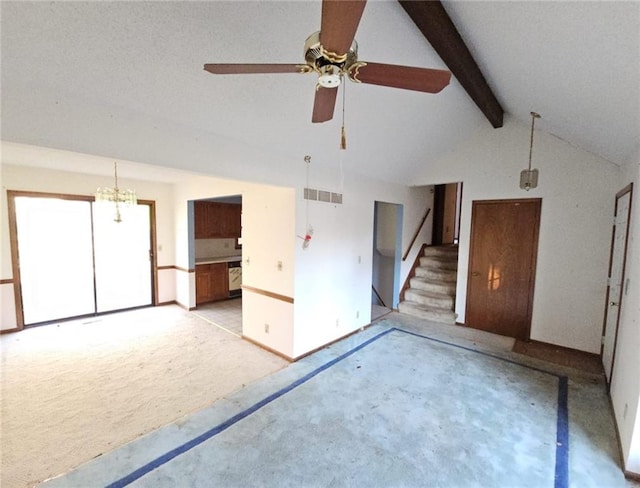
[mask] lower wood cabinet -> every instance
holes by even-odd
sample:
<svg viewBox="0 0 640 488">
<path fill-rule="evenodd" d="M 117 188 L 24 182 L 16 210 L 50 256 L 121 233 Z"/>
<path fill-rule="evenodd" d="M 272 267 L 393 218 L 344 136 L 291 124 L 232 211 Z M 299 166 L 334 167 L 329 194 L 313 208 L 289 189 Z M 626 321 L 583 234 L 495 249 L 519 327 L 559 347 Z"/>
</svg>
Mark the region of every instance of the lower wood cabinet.
<svg viewBox="0 0 640 488">
<path fill-rule="evenodd" d="M 228 286 L 228 272 L 227 263 L 215 263 L 211 264 L 196 265 L 196 305 L 218 300 L 227 299 L 229 295 Z"/>
</svg>

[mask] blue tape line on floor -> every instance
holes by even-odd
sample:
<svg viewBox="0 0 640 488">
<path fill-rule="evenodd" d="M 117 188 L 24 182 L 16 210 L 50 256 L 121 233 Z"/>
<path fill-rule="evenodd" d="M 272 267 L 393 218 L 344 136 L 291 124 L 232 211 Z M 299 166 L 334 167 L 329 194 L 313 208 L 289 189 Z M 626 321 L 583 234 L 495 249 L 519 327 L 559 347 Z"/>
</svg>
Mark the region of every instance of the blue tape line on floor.
<svg viewBox="0 0 640 488">
<path fill-rule="evenodd" d="M 567 377 L 559 377 L 558 400 L 557 429 L 556 452 L 555 477 L 555 488 L 564 488 L 568 487 L 569 435 L 568 402 L 568 381 Z"/>
<path fill-rule="evenodd" d="M 469 351 L 478 354 L 515 365 L 550 375 L 560 378 L 564 376 L 556 374 L 556 373 L 532 366 L 527 365 L 510 359 L 505 358 L 489 353 L 477 350 L 464 346 L 452 343 L 439 339 L 398 328 L 394 328 L 394 330 L 425 339 L 438 343 Z"/>
<path fill-rule="evenodd" d="M 186 452 L 227 429 L 248 416 L 280 397 L 306 382 L 339 362 L 393 331 L 393 329 L 389 329 L 364 342 L 338 357 L 328 362 L 290 384 L 236 415 L 206 432 L 166 453 L 134 471 L 128 475 L 108 485 L 107 488 L 121 488 L 126 486 L 180 455 Z"/>
<path fill-rule="evenodd" d="M 558 391 L 555 478 L 554 488 L 568 488 L 568 461 L 569 439 L 568 406 L 568 381 L 567 377 L 548 371 L 467 347 L 397 328 L 390 328 L 321 366 L 278 391 L 206 432 L 153 460 L 124 477 L 110 484 L 105 488 L 122 488 L 126 486 L 168 462 L 229 428 L 239 421 L 247 417 L 263 407 L 311 379 L 341 361 L 388 334 L 395 331 L 476 353 L 495 359 L 557 377 L 559 382 Z"/>
</svg>

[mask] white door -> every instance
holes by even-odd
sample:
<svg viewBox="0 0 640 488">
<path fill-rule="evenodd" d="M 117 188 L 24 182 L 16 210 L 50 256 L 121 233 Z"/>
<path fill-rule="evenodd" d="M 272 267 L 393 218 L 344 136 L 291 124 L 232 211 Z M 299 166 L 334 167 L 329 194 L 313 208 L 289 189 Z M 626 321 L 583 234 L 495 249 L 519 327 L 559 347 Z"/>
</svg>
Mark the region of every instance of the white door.
<svg viewBox="0 0 640 488">
<path fill-rule="evenodd" d="M 142 204 L 121 209 L 122 222 L 114 222 L 114 208 L 112 204 L 94 204 L 93 209 L 93 219 L 96 287 L 96 311 L 99 313 L 148 305 L 152 304 L 152 279 L 150 213 L 150 206 Z"/>
<path fill-rule="evenodd" d="M 625 263 L 631 200 L 631 185 L 616 196 L 615 222 L 613 232 L 607 301 L 605 312 L 605 323 L 602 352 L 602 360 L 607 381 L 610 385 L 615 357 L 617 339 L 618 325 L 624 292 Z"/>
</svg>

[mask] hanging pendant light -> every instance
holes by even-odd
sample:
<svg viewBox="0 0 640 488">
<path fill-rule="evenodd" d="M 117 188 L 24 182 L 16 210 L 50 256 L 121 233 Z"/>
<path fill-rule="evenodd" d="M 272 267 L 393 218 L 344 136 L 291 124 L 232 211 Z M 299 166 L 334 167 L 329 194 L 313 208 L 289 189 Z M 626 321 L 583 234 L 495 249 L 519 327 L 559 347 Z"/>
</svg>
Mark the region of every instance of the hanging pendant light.
<svg viewBox="0 0 640 488">
<path fill-rule="evenodd" d="M 109 187 L 101 187 L 96 190 L 95 197 L 96 203 L 113 203 L 115 207 L 115 212 L 114 221 L 118 223 L 122 221 L 120 210 L 120 205 L 131 206 L 135 206 L 137 203 L 136 191 L 128 189 L 123 190 L 118 187 L 118 183 L 117 162 L 114 162 L 114 169 L 115 185 L 113 188 Z"/>
<path fill-rule="evenodd" d="M 342 122 L 341 133 L 340 144 L 339 149 L 342 151 L 346 150 L 346 143 L 345 120 L 345 98 L 346 84 L 342 83 Z"/>
<path fill-rule="evenodd" d="M 534 131 L 535 119 L 542 117 L 536 112 L 530 112 L 532 117 L 531 131 L 530 140 L 530 147 L 528 169 L 521 171 L 520 176 L 520 188 L 528 191 L 533 188 L 536 188 L 538 184 L 538 176 L 539 174 L 538 169 L 531 169 L 532 157 L 532 152 Z"/>
</svg>

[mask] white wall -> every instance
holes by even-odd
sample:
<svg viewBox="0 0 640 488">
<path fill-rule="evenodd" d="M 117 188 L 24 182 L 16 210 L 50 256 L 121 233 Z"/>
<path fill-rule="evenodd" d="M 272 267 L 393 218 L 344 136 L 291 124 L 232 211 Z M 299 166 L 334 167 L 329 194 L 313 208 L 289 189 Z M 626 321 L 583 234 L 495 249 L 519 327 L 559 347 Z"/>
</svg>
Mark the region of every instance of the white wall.
<svg viewBox="0 0 640 488">
<path fill-rule="evenodd" d="M 633 181 L 633 198 L 631 206 L 631 217 L 627 255 L 626 274 L 625 278 L 629 280 L 629 286 L 625 289 L 620 312 L 617 347 L 610 391 L 616 420 L 620 434 L 626 470 L 640 474 L 640 276 L 640 164 L 627 165 L 618 185 L 620 190 Z M 610 199 L 614 200 L 616 194 L 612 194 Z"/>
<path fill-rule="evenodd" d="M 426 184 L 463 181 L 463 190 L 456 309 L 459 322 L 464 322 L 465 315 L 471 211 L 472 200 L 542 197 L 542 208 L 531 335 L 532 339 L 599 354 L 613 209 L 613 198 L 619 186 L 620 171 L 619 167 L 541 131 L 536 131 L 533 154 L 533 167 L 540 170 L 539 188 L 528 192 L 519 189 L 519 173 L 528 163 L 530 129 L 507 116 L 503 129 L 492 129 L 488 124 L 470 141 L 438 161 L 425 165 L 421 174 L 416 175 L 415 183 Z"/>
<path fill-rule="evenodd" d="M 92 195 L 98 186 L 112 186 L 113 179 L 108 177 L 31 167 L 10 165 L 3 163 L 0 167 L 2 175 L 2 199 L 0 223 L 2 232 L 1 240 L 0 279 L 12 279 L 11 255 L 8 226 L 7 197 L 6 190 L 34 191 L 80 195 Z M 156 201 L 156 216 L 157 256 L 158 266 L 170 266 L 174 264 L 173 214 L 171 206 L 173 201 L 171 185 L 146 181 L 121 179 L 120 186 L 134 188 L 139 199 Z M 15 328 L 16 324 L 15 312 L 12 315 L 8 302 L 12 303 L 13 285 L 2 285 L 2 309 L 0 330 Z M 173 270 L 166 270 L 158 273 L 159 302 L 174 300 Z M 112 168 L 113 160 L 105 160 L 104 164 Z"/>
<path fill-rule="evenodd" d="M 372 272 L 374 204 L 375 200 L 403 205 L 403 251 L 405 250 L 432 197 L 427 188 L 409 188 L 368 179 L 350 174 L 345 174 L 343 205 L 338 205 L 309 201 L 308 219 L 315 231 L 309 248 L 303 251 L 300 239 L 296 244 L 295 297 L 295 318 L 294 353 L 296 357 L 352 332 L 371 322 L 371 294 Z M 306 227 L 307 214 L 301 186 L 297 192 L 297 205 L 296 228 L 299 235 Z M 424 229 L 407 261 L 402 263 L 400 283 L 404 282 L 428 230 Z M 330 188 L 336 187 L 329 172 L 325 175 L 316 174 L 311 187 Z"/>
<path fill-rule="evenodd" d="M 294 278 L 295 254 L 293 250 L 296 239 L 294 226 L 295 220 L 295 190 L 290 188 L 203 176 L 193 176 L 175 186 L 174 207 L 176 258 L 179 267 L 189 269 L 189 241 L 191 237 L 188 228 L 187 201 L 231 195 L 242 195 L 242 228 L 243 246 L 241 251 L 243 263 L 243 285 L 290 298 L 294 297 Z M 243 335 L 288 357 L 293 357 L 293 304 L 246 290 L 243 293 Z M 176 281 L 177 301 L 186 307 L 195 308 L 195 274 L 178 270 Z M 265 332 L 265 324 L 269 324 L 269 333 Z M 282 270 L 278 266 L 278 262 L 282 262 Z"/>
</svg>

